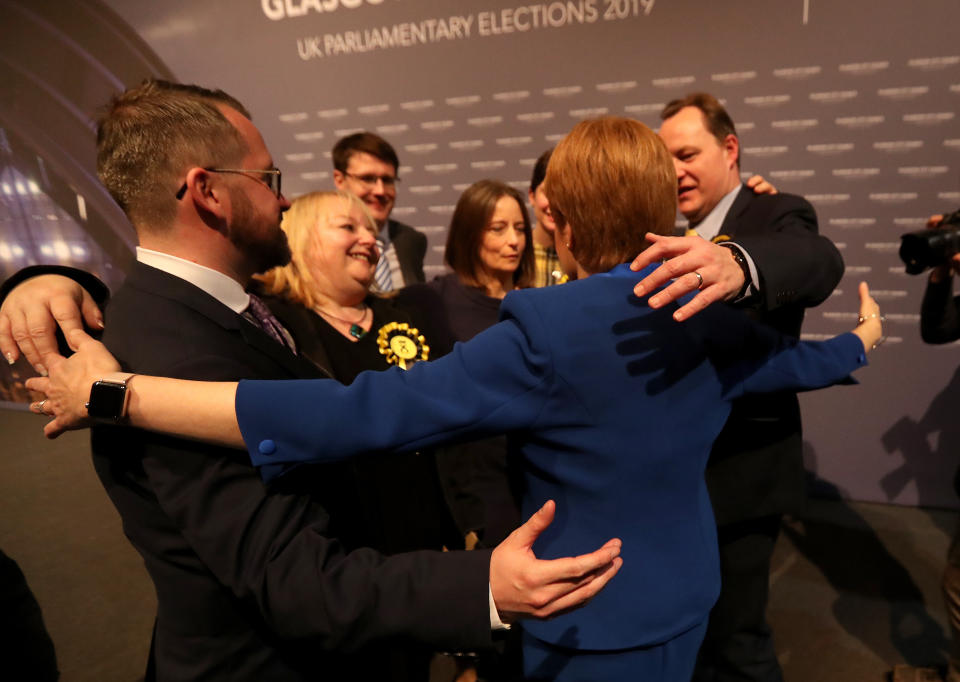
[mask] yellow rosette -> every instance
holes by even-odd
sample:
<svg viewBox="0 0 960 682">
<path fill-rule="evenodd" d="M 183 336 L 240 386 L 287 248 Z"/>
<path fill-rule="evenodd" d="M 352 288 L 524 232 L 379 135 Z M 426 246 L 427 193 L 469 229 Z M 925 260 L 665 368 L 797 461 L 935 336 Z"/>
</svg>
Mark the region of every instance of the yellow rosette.
<svg viewBox="0 0 960 682">
<path fill-rule="evenodd" d="M 381 353 L 389 364 L 397 364 L 401 369 L 406 369 L 415 362 L 428 359 L 430 349 L 425 340 L 417 328 L 413 327 L 406 323 L 391 322 L 380 328 L 378 332 L 377 344 Z"/>
</svg>

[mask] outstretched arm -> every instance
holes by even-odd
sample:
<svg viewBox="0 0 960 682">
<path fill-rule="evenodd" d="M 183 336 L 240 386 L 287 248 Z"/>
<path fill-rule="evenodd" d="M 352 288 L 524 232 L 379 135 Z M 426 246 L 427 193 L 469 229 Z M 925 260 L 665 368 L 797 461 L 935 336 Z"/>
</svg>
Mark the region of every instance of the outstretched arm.
<svg viewBox="0 0 960 682">
<path fill-rule="evenodd" d="M 866 355 L 882 343 L 882 319 L 878 305 L 870 295 L 866 283 L 861 283 L 859 289 L 860 298 L 859 321 L 852 333 L 842 334 L 824 341 L 800 341 L 750 319 L 741 313 L 722 309 L 705 313 L 703 321 L 699 319 L 689 323 L 707 343 L 707 353 L 719 371 L 728 398 L 736 398 L 746 393 L 755 394 L 786 390 L 795 391 L 814 390 L 838 383 L 850 383 L 850 373 L 866 364 Z"/>
<path fill-rule="evenodd" d="M 226 446 L 243 448 L 244 444 L 237 423 L 234 404 L 237 382 L 216 382 L 192 381 L 137 375 L 128 382 L 128 398 L 126 420 L 132 426 Z M 87 413 L 86 406 L 92 384 L 99 379 L 110 379 L 112 374 L 119 373 L 120 365 L 103 344 L 76 328 L 66 336 L 75 353 L 69 358 L 53 354 L 47 356 L 50 376 L 30 378 L 27 387 L 45 394 L 46 400 L 33 404 L 34 410 L 54 417 L 44 428 L 46 437 L 55 438 L 65 431 L 90 427 L 92 422 Z"/>
<path fill-rule="evenodd" d="M 619 539 L 612 539 L 592 553 L 547 561 L 537 559 L 532 550 L 533 543 L 554 519 L 555 504 L 550 501 L 498 546 L 491 555 L 489 581 L 492 596 L 501 618 L 507 621 L 525 617 L 547 618 L 580 606 L 597 594 L 617 572 L 622 564 Z M 187 381 L 137 375 L 129 383 L 130 399 L 128 405 L 127 420 L 131 425 L 236 447 L 243 447 L 234 406 L 237 383 Z M 55 417 L 44 429 L 51 438 L 65 430 L 89 426 L 84 404 L 92 382 L 120 370 L 119 365 L 102 344 L 79 331 L 71 333 L 71 342 L 78 350 L 70 359 L 57 358 L 51 363 L 50 377 L 29 379 L 32 388 L 46 392 L 47 400 L 33 405 L 34 410 Z"/>
</svg>

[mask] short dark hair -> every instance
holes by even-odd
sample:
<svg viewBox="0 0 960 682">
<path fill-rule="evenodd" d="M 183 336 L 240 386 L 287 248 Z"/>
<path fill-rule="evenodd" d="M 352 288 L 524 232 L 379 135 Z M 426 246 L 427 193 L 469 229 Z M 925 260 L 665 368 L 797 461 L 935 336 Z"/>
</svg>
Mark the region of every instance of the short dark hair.
<svg viewBox="0 0 960 682">
<path fill-rule="evenodd" d="M 176 214 L 175 193 L 187 169 L 192 166 L 209 167 L 239 164 L 249 150 L 240 133 L 218 109 L 218 105 L 230 107 L 249 118 L 249 113 L 239 101 L 222 91 L 156 79 L 148 79 L 139 85 L 114 96 L 104 109 L 97 123 L 97 170 L 100 180 L 137 228 L 145 226 L 156 229 L 168 226 Z"/>
<path fill-rule="evenodd" d="M 541 185 L 546 175 L 547 168 L 554 148 L 551 148 L 542 153 L 536 162 L 533 168 L 530 185 L 530 192 L 535 193 L 540 184 Z"/>
<path fill-rule="evenodd" d="M 346 172 L 351 157 L 357 153 L 366 153 L 394 166 L 395 173 L 399 168 L 399 160 L 395 150 L 385 139 L 372 132 L 364 131 L 344 137 L 337 141 L 332 150 L 332 158 L 334 169 L 342 173 Z"/>
<path fill-rule="evenodd" d="M 672 158 L 663 141 L 645 125 L 634 120 L 620 117 L 606 117 L 582 121 L 557 145 L 548 168 L 546 182 L 548 187 L 551 210 L 560 229 L 569 224 L 573 237 L 571 250 L 578 263 L 590 273 L 603 272 L 630 260 L 649 245 L 645 239 L 646 231 L 666 236 L 673 232 L 676 215 L 676 176 Z"/>
<path fill-rule="evenodd" d="M 660 114 L 661 120 L 666 120 L 674 116 L 683 108 L 692 107 L 699 109 L 703 117 L 706 128 L 722 146 L 728 134 L 738 137 L 733 120 L 723 106 L 716 97 L 708 93 L 696 92 L 670 102 L 664 107 Z M 738 154 L 737 165 L 739 169 L 740 158 Z"/>
<path fill-rule="evenodd" d="M 532 229 L 523 197 L 515 188 L 498 180 L 486 179 L 472 184 L 461 195 L 455 207 L 448 232 L 444 260 L 465 284 L 476 287 L 481 285 L 478 278 L 479 264 L 479 255 L 483 234 L 489 223 L 500 198 L 507 196 L 517 201 L 524 221 L 525 246 L 513 278 L 515 286 L 522 288 L 531 286 L 534 274 L 534 250 Z"/>
</svg>

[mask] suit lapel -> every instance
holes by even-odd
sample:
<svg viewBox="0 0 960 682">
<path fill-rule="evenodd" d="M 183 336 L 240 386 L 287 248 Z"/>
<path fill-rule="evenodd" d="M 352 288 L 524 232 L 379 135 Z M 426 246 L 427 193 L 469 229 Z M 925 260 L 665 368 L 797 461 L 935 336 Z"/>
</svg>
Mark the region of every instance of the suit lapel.
<svg viewBox="0 0 960 682">
<path fill-rule="evenodd" d="M 231 333 L 239 334 L 246 345 L 269 358 L 295 376 L 305 378 L 328 376 L 326 372 L 308 360 L 299 358 L 256 326 L 193 284 L 150 266 L 137 262 L 128 277 L 127 284 L 173 300 L 194 310 Z"/>
<path fill-rule="evenodd" d="M 742 233 L 742 222 L 740 219 L 742 215 L 749 207 L 755 195 L 752 190 L 744 185 L 737 195 L 721 226 L 720 233 L 735 238 L 739 229 Z"/>
</svg>

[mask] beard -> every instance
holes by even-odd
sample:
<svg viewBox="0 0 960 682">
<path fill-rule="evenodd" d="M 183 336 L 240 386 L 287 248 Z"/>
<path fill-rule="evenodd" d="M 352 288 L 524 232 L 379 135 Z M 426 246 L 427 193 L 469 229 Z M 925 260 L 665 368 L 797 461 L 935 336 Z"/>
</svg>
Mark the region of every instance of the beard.
<svg viewBox="0 0 960 682">
<path fill-rule="evenodd" d="M 230 227 L 229 240 L 245 257 L 251 265 L 254 272 L 261 273 L 276 267 L 288 264 L 291 259 L 291 252 L 286 235 L 279 225 L 280 216 L 273 218 L 258 213 L 247 195 L 238 191 L 232 191 L 231 200 L 234 206 L 234 218 Z"/>
</svg>

